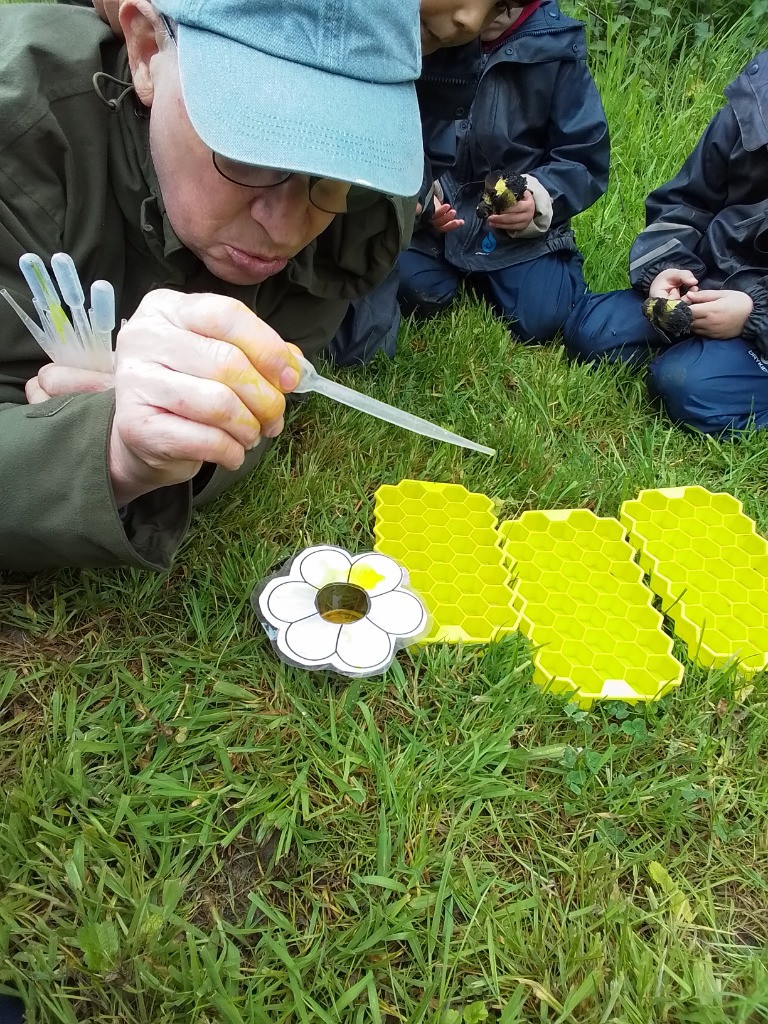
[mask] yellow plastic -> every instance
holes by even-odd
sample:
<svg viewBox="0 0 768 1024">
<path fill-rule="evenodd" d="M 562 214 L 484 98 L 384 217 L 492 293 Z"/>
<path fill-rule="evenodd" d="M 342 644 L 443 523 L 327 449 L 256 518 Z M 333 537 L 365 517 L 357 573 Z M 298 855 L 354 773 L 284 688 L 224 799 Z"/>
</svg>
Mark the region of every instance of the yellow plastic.
<svg viewBox="0 0 768 1024">
<path fill-rule="evenodd" d="M 649 575 L 651 588 L 661 597 L 663 611 L 673 620 L 676 634 L 686 643 L 690 658 L 707 667 L 719 667 L 736 658 L 745 677 L 768 667 L 768 542 L 757 534 L 754 522 L 744 514 L 742 504 L 729 493 L 713 493 L 699 486 L 677 488 L 646 490 L 622 505 L 621 518 L 629 532 L 631 541 L 640 551 L 640 563 Z"/>
<path fill-rule="evenodd" d="M 672 639 L 662 630 L 662 616 L 652 605 L 653 595 L 643 583 L 643 572 L 618 520 L 598 517 L 587 509 L 525 512 L 518 520 L 504 522 L 499 529 L 505 540 L 505 554 L 517 575 L 513 603 L 521 611 L 520 630 L 536 645 L 534 681 L 553 692 L 572 692 L 584 707 L 599 699 L 645 701 L 657 699 L 682 681 L 683 667 L 672 655 Z"/>
<path fill-rule="evenodd" d="M 422 642 L 447 642 L 484 643 L 517 628 L 519 616 L 511 607 L 512 591 L 501 548 L 493 502 L 485 495 L 470 492 L 460 485 L 403 480 L 397 486 L 383 485 L 376 493 L 375 550 L 391 557 L 408 570 L 412 587 L 423 599 L 432 617 L 432 629 Z"/>
</svg>

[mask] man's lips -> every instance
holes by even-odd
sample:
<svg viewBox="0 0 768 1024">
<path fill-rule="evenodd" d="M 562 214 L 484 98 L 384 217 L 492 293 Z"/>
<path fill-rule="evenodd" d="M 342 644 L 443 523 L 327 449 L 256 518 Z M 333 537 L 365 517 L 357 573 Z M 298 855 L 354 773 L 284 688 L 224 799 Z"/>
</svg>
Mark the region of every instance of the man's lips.
<svg viewBox="0 0 768 1024">
<path fill-rule="evenodd" d="M 284 269 L 288 262 L 288 258 L 277 258 L 260 256 L 230 245 L 225 245 L 224 248 L 232 263 L 238 267 L 252 274 L 270 276 L 278 273 Z"/>
</svg>

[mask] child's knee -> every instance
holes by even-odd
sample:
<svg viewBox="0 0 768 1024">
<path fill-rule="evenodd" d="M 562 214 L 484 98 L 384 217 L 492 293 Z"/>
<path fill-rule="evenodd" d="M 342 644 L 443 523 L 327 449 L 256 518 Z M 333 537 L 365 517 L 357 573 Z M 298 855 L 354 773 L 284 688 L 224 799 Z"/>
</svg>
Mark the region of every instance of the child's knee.
<svg viewBox="0 0 768 1024">
<path fill-rule="evenodd" d="M 416 274 L 410 278 L 401 279 L 398 296 L 403 313 L 428 316 L 439 312 L 447 308 L 455 299 L 458 288 L 457 282 L 449 277 L 440 277 L 436 274 L 428 275 Z"/>
<path fill-rule="evenodd" d="M 610 359 L 614 351 L 618 346 L 618 340 L 613 331 L 607 332 L 602 323 L 596 325 L 590 310 L 583 301 L 578 302 L 566 317 L 562 325 L 563 340 L 566 351 L 570 357 L 580 362 L 593 363 L 605 358 Z"/>
<path fill-rule="evenodd" d="M 563 329 L 568 312 L 567 310 L 540 308 L 533 311 L 524 311 L 517 316 L 507 317 L 510 321 L 510 329 L 521 341 L 529 343 L 546 343 L 552 341 Z"/>
<path fill-rule="evenodd" d="M 733 412 L 723 407 L 720 399 L 722 383 L 712 376 L 701 362 L 702 341 L 675 344 L 657 356 L 649 365 L 647 382 L 650 395 L 661 403 L 667 415 L 676 423 L 702 433 L 717 434 L 731 427 L 734 421 Z"/>
<path fill-rule="evenodd" d="M 567 316 L 563 328 L 563 338 L 566 350 L 570 357 L 580 362 L 593 363 L 603 360 L 626 363 L 638 367 L 645 365 L 653 355 L 655 348 L 650 337 L 651 331 L 649 326 L 632 306 L 632 295 L 621 293 L 587 294 L 578 300 Z"/>
</svg>

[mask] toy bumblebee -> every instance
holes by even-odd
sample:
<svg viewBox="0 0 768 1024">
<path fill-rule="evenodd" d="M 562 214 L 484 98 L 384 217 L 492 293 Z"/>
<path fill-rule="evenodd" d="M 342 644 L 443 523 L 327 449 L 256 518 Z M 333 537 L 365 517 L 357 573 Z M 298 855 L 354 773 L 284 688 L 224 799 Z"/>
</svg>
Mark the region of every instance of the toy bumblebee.
<svg viewBox="0 0 768 1024">
<path fill-rule="evenodd" d="M 648 298 L 643 302 L 642 311 L 648 320 L 660 331 L 668 337 L 675 338 L 691 333 L 692 323 L 692 315 L 690 305 L 678 299 Z"/>
<path fill-rule="evenodd" d="M 493 215 L 503 213 L 511 208 L 522 199 L 527 188 L 527 183 L 524 176 L 513 172 L 507 175 L 500 171 L 495 171 L 487 176 L 484 183 L 484 190 L 482 198 L 476 209 L 477 216 L 484 220 Z"/>
</svg>

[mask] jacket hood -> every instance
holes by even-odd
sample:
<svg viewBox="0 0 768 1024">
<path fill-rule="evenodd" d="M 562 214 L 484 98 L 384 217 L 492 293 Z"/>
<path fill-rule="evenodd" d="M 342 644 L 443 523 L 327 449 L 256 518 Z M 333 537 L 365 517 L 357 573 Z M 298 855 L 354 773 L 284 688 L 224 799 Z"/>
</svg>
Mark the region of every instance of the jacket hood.
<svg viewBox="0 0 768 1024">
<path fill-rule="evenodd" d="M 768 144 L 768 61 L 768 51 L 762 51 L 724 91 L 738 121 L 744 147 L 749 151 L 755 151 Z"/>
</svg>

